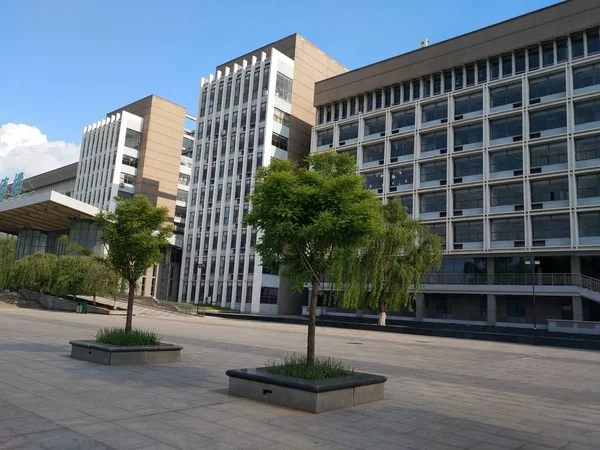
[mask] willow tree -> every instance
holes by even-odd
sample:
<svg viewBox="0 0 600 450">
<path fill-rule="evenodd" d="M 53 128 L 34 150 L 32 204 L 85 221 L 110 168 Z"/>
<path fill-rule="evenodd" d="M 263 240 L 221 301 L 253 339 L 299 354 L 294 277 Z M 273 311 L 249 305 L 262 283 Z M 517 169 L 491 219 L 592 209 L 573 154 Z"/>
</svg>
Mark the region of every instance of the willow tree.
<svg viewBox="0 0 600 450">
<path fill-rule="evenodd" d="M 311 287 L 307 345 L 307 364 L 315 364 L 315 341 L 316 311 L 321 278 L 339 264 L 342 255 L 357 250 L 367 242 L 379 225 L 378 215 L 379 203 L 372 193 L 363 189 L 363 177 L 357 174 L 354 159 L 348 155 L 329 152 L 308 157 L 308 167 L 298 167 L 293 161 L 273 160 L 269 166 L 260 170 L 251 196 L 252 208 L 246 219 L 246 223 L 258 229 L 262 235 L 256 248 L 264 266 L 281 271 L 281 275 L 291 280 L 297 292 L 302 290 L 308 283 Z"/>
<path fill-rule="evenodd" d="M 430 233 L 420 221 L 411 219 L 399 199 L 393 199 L 382 207 L 383 227 L 368 244 L 347 259 L 344 281 L 345 292 L 342 296 L 343 307 L 376 310 L 379 314 L 379 325 L 385 325 L 387 311 L 397 311 L 404 307 L 409 307 L 411 300 L 421 288 L 424 279 L 431 268 L 439 266 L 442 256 L 441 238 Z"/>
<path fill-rule="evenodd" d="M 134 299 L 137 280 L 142 277 L 146 270 L 158 263 L 163 257 L 161 249 L 169 244 L 169 239 L 172 234 L 172 226 L 166 223 L 168 212 L 167 207 L 154 207 L 144 195 L 136 195 L 129 199 L 123 199 L 117 198 L 117 205 L 114 213 L 102 211 L 96 216 L 95 224 L 101 231 L 101 239 L 105 246 L 107 254 L 104 262 L 127 282 L 129 290 L 125 331 L 131 331 Z"/>
<path fill-rule="evenodd" d="M 0 238 L 0 290 L 7 289 L 10 285 L 15 264 L 16 240 L 13 236 Z"/>
</svg>

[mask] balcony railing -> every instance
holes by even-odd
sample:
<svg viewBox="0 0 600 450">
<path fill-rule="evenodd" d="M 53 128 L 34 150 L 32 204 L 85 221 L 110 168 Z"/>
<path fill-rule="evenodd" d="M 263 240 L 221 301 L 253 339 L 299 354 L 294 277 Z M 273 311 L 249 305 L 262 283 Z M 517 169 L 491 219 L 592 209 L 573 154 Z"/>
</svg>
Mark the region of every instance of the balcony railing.
<svg viewBox="0 0 600 450">
<path fill-rule="evenodd" d="M 489 274 L 457 274 L 435 273 L 427 276 L 423 284 L 462 285 L 525 285 L 570 286 L 576 286 L 592 290 L 596 292 L 600 292 L 600 280 L 589 277 L 584 275 L 571 273 L 543 273 L 539 274 L 523 273 Z"/>
</svg>

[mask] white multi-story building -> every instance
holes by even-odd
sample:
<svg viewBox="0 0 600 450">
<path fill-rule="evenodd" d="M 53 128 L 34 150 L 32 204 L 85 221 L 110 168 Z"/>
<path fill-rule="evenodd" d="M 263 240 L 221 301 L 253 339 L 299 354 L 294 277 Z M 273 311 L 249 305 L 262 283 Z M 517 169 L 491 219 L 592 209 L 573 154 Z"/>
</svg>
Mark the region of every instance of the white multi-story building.
<svg viewBox="0 0 600 450">
<path fill-rule="evenodd" d="M 280 289 L 280 277 L 261 266 L 260 260 L 253 248 L 257 239 L 256 230 L 243 224 L 243 218 L 250 208 L 249 197 L 258 167 L 268 165 L 272 158 L 301 160 L 309 153 L 310 127 L 314 123 L 313 88 L 316 80 L 344 72 L 344 68 L 296 33 L 281 40 L 217 67 L 217 74 L 201 81 L 192 179 L 183 249 L 183 260 L 180 289 L 182 302 L 210 303 L 246 312 L 299 311 L 300 304 L 295 305 L 287 287 Z"/>
<path fill-rule="evenodd" d="M 547 326 L 547 320 L 600 320 L 600 109 L 600 5 L 595 2 L 572 0 L 322 81 L 316 87 L 317 124 L 313 131 L 312 152 L 335 151 L 352 154 L 365 178 L 365 186 L 384 200 L 398 196 L 413 217 L 420 219 L 445 242 L 445 255 L 439 272 L 429 277 L 412 310 L 399 314 L 406 319 L 494 325 Z M 534 283 L 538 303 L 532 303 Z"/>
</svg>

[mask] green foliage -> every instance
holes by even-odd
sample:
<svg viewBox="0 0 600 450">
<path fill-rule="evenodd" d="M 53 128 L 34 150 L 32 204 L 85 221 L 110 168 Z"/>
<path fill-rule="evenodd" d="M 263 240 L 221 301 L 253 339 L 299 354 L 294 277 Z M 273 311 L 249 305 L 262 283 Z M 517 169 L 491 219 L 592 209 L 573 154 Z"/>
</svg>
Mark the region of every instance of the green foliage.
<svg viewBox="0 0 600 450">
<path fill-rule="evenodd" d="M 12 286 L 16 288 L 24 288 L 44 292 L 52 292 L 58 261 L 58 256 L 51 254 L 39 252 L 16 261 L 14 268 Z"/>
<path fill-rule="evenodd" d="M 262 237 L 256 247 L 264 266 L 277 270 L 283 276 L 291 280 L 297 291 L 301 291 L 308 282 L 312 285 L 309 313 L 307 349 L 307 359 L 310 364 L 315 363 L 315 347 L 316 307 L 320 281 L 327 272 L 340 267 L 343 256 L 356 251 L 367 242 L 380 223 L 378 219 L 379 202 L 373 194 L 363 188 L 364 178 L 356 173 L 357 169 L 351 156 L 334 152 L 309 156 L 307 162 L 310 167 L 298 167 L 294 162 L 287 160 L 272 160 L 269 166 L 260 169 L 251 198 L 252 208 L 246 219 L 247 223 L 262 232 Z"/>
<path fill-rule="evenodd" d="M 117 199 L 117 206 L 114 213 L 103 211 L 98 214 L 95 221 L 96 225 L 102 232 L 101 239 L 107 248 L 108 254 L 105 262 L 125 279 L 135 281 L 141 277 L 147 269 L 158 263 L 162 258 L 161 248 L 166 246 L 172 234 L 172 227 L 165 224 L 168 213 L 167 207 L 154 207 L 144 195 L 136 195 L 131 199 Z"/>
<path fill-rule="evenodd" d="M 51 292 L 59 296 L 73 295 L 75 297 L 78 295 L 89 295 L 86 284 L 89 270 L 92 263 L 92 259 L 88 257 L 66 255 L 58 258 L 55 268 L 53 281 L 51 285 Z"/>
<path fill-rule="evenodd" d="M 160 344 L 160 339 L 154 331 L 133 329 L 127 332 L 124 328 L 117 327 L 112 328 L 105 328 L 98 331 L 96 335 L 96 342 L 112 345 L 121 346 L 155 346 Z"/>
<path fill-rule="evenodd" d="M 280 375 L 310 380 L 322 380 L 352 375 L 354 369 L 346 369 L 342 363 L 331 358 L 317 358 L 313 364 L 309 363 L 306 356 L 293 354 L 285 356 L 281 361 L 268 364 L 267 371 L 274 375 Z"/>
<path fill-rule="evenodd" d="M 13 271 L 16 263 L 15 259 L 16 243 L 16 239 L 13 237 L 7 237 L 3 238 L 0 238 L 0 291 L 11 287 L 11 280 L 13 276 Z"/>
<path fill-rule="evenodd" d="M 172 226 L 166 224 L 168 209 L 164 207 L 154 207 L 144 195 L 135 195 L 129 199 L 116 198 L 117 205 L 114 213 L 102 211 L 96 216 L 95 224 L 102 232 L 101 238 L 107 250 L 106 264 L 127 281 L 129 290 L 126 324 L 125 329 L 130 332 L 132 328 L 133 304 L 137 280 L 142 277 L 146 270 L 161 261 L 163 257 L 161 249 L 169 244 L 169 239 L 172 235 Z"/>
<path fill-rule="evenodd" d="M 348 155 L 330 152 L 311 156 L 308 160 L 312 170 L 306 167 L 299 168 L 294 162 L 286 160 L 273 160 L 269 166 L 260 169 L 251 199 L 252 208 L 245 221 L 262 232 L 262 237 L 256 247 L 264 265 L 272 269 L 280 270 L 282 275 L 292 280 L 296 289 L 301 290 L 307 282 L 320 278 L 333 263 L 346 251 L 359 248 L 378 226 L 377 211 L 379 202 L 372 193 L 363 189 L 363 176 L 357 175 L 354 159 Z"/>
<path fill-rule="evenodd" d="M 403 307 L 409 306 L 411 297 L 421 289 L 424 278 L 432 267 L 439 267 L 442 256 L 442 250 L 440 238 L 430 233 L 427 228 L 417 220 L 411 219 L 399 199 L 391 199 L 387 205 L 382 206 L 382 216 L 383 226 L 368 244 L 358 252 L 349 255 L 345 262 L 344 278 L 337 281 L 346 289 L 341 299 L 345 308 L 377 309 L 381 312 L 396 311 Z"/>
</svg>

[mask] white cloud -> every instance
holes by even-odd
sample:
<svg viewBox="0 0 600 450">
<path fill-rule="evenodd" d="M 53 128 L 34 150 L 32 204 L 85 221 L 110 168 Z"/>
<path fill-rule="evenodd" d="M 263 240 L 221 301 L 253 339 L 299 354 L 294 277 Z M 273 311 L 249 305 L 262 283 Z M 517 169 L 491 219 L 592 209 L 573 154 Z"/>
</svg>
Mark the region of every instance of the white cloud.
<svg viewBox="0 0 600 450">
<path fill-rule="evenodd" d="M 11 182 L 14 175 L 19 172 L 24 172 L 27 178 L 77 161 L 79 156 L 79 145 L 62 141 L 55 141 L 49 142 L 46 136 L 38 128 L 24 124 L 9 123 L 0 126 L 0 179 L 8 176 Z"/>
</svg>

